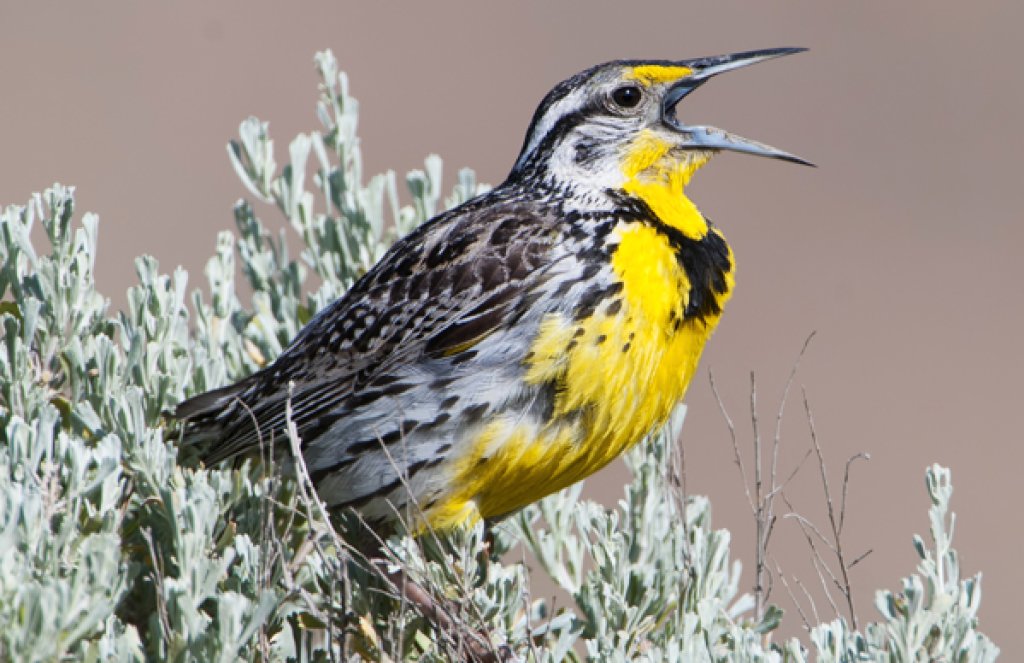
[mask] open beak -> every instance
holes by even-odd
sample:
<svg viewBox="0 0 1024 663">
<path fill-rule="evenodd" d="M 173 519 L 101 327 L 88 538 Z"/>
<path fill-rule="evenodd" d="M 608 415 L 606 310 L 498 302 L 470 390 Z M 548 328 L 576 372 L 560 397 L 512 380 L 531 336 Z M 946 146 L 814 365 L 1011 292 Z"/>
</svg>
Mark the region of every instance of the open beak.
<svg viewBox="0 0 1024 663">
<path fill-rule="evenodd" d="M 680 123 L 676 115 L 676 106 L 682 98 L 716 75 L 767 60 L 807 50 L 803 48 L 777 48 L 682 61 L 677 63 L 692 70 L 692 74 L 678 81 L 667 91 L 662 108 L 662 118 L 667 125 L 683 135 L 680 143 L 681 147 L 705 150 L 726 150 L 774 158 L 810 166 L 814 164 L 797 156 L 762 143 L 741 137 L 711 126 L 691 126 Z"/>
</svg>

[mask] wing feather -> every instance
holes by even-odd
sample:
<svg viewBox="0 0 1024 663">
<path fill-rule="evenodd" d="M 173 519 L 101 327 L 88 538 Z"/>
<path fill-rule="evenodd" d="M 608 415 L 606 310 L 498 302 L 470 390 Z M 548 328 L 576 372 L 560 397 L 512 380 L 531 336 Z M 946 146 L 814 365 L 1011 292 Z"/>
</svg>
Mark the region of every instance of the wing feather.
<svg viewBox="0 0 1024 663">
<path fill-rule="evenodd" d="M 285 406 L 291 389 L 292 418 L 304 442 L 314 439 L 338 418 L 392 390 L 400 389 L 392 377 L 394 367 L 441 357 L 451 357 L 465 351 L 522 315 L 516 309 L 531 305 L 536 289 L 546 281 L 545 266 L 552 262 L 552 224 L 557 221 L 543 205 L 496 201 L 468 203 L 428 222 L 396 244 L 350 291 L 317 314 L 273 364 L 235 385 L 197 396 L 179 405 L 175 416 L 186 419 L 186 439 L 218 440 L 204 455 L 209 464 L 258 448 L 259 443 L 281 435 L 285 425 Z"/>
</svg>

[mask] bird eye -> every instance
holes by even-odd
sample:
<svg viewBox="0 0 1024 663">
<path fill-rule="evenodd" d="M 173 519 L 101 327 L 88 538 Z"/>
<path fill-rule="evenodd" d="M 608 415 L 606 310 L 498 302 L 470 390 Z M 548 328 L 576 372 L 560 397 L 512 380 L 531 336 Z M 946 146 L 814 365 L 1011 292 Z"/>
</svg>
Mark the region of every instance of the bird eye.
<svg viewBox="0 0 1024 663">
<path fill-rule="evenodd" d="M 623 108 L 633 108 L 640 102 L 642 95 L 640 88 L 634 85 L 630 85 L 617 88 L 612 93 L 611 97 L 615 104 Z"/>
</svg>

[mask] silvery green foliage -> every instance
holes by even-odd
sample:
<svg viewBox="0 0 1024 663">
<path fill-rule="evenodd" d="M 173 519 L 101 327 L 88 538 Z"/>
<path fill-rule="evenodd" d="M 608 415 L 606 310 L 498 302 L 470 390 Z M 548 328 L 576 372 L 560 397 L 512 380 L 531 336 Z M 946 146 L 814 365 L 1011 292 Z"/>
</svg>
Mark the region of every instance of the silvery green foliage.
<svg viewBox="0 0 1024 663">
<path fill-rule="evenodd" d="M 283 237 L 275 244 L 268 236 L 262 244 L 254 234 L 241 248 L 246 274 L 255 290 L 270 293 L 272 304 L 279 306 L 281 301 L 297 301 L 301 295 L 297 287 L 308 267 L 323 281 L 319 291 L 310 298 L 309 308 L 318 309 L 342 295 L 355 280 L 377 262 L 394 240 L 437 213 L 440 201 L 441 159 L 436 154 L 426 158 L 424 170 L 411 171 L 405 180 L 412 197 L 412 205 L 400 206 L 394 171 L 373 176 L 363 185 L 362 161 L 357 134 L 358 102 L 349 95 L 347 75 L 340 71 L 330 51 L 318 54 L 315 59 L 322 80 L 317 115 L 324 129 L 297 136 L 289 146 L 290 161 L 278 176 L 267 123 L 251 117 L 240 125 L 240 139 L 229 144 L 229 155 L 239 177 L 254 196 L 277 207 L 304 242 L 300 264 L 289 263 Z M 449 208 L 481 192 L 470 169 L 460 172 L 458 185 L 444 204 Z M 236 217 L 244 233 L 256 221 L 250 207 L 242 201 L 236 207 Z M 306 182 L 306 172 L 311 157 L 316 170 L 311 183 Z M 294 324 L 295 311 L 274 311 Z M 318 201 L 324 212 L 316 212 Z M 316 312 L 308 309 L 303 316 Z"/>
<path fill-rule="evenodd" d="M 952 487 L 950 470 L 933 464 L 926 472 L 926 485 L 932 504 L 929 510 L 930 531 L 933 548 L 928 548 L 920 536 L 914 535 L 913 544 L 919 557 L 918 574 L 903 579 L 901 593 L 878 590 L 875 603 L 882 617 L 880 622 L 869 624 L 863 634 L 852 632 L 842 618 L 812 629 L 811 637 L 821 661 L 846 661 L 863 660 L 892 662 L 915 661 L 994 661 L 1000 652 L 991 641 L 977 630 L 977 613 L 981 599 L 980 575 L 961 580 L 958 555 L 951 545 L 956 515 L 949 512 Z"/>
<path fill-rule="evenodd" d="M 293 258 L 283 232 L 272 234 L 245 201 L 235 205 L 236 233 L 222 232 L 206 269 L 208 292 L 187 294 L 186 273 L 162 274 L 152 257 L 137 259 L 138 284 L 129 290 L 127 311 L 112 314 L 93 282 L 99 220 L 89 213 L 75 223 L 73 190 L 57 185 L 0 216 L 0 660 L 177 661 L 459 660 L 469 639 L 482 651 L 523 660 L 822 661 L 989 661 L 998 651 L 976 628 L 980 578 L 961 580 L 951 541 L 949 472 L 935 466 L 928 472 L 933 550 L 914 539 L 923 562 L 898 594 L 879 592 L 881 620 L 854 634 L 841 619 L 814 628 L 808 650 L 794 639 L 778 645 L 769 638 L 782 614 L 776 608 L 755 620 L 750 598 L 740 593 L 740 566 L 729 557 L 729 532 L 712 529 L 707 499 L 682 495 L 667 468 L 682 418 L 628 455 L 634 479 L 612 510 L 584 499 L 577 484 L 487 531 L 481 523 L 446 536 L 395 537 L 382 549 L 388 565 L 425 590 L 448 617 L 445 623 L 425 617 L 352 552 L 335 531 L 348 521 L 326 517 L 306 483 L 276 470 L 272 454 L 224 470 L 195 467 L 164 414 L 185 396 L 245 376 L 274 358 L 303 324 L 373 264 L 394 239 L 437 212 L 481 191 L 470 171 L 462 171 L 453 194 L 441 200 L 441 160 L 433 156 L 405 179 L 411 202 L 401 205 L 393 172 L 364 179 L 356 130 L 357 106 L 330 52 L 315 58 L 321 77 L 318 130 L 299 136 L 289 145 L 289 162 L 278 171 L 267 124 L 247 119 L 228 152 L 246 187 L 258 199 L 277 208 L 302 246 Z M 531 597 L 528 565 L 550 575 L 569 597 L 555 604 Z M 235 273 L 243 274 L 252 296 L 244 303 Z M 33 243 L 41 224 L 45 250 Z"/>
</svg>

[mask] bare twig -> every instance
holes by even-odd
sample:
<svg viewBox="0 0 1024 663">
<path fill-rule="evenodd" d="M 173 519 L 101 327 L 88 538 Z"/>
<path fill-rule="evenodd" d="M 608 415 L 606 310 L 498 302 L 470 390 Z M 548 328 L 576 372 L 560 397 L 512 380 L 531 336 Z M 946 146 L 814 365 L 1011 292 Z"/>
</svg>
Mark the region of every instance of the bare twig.
<svg viewBox="0 0 1024 663">
<path fill-rule="evenodd" d="M 863 553 L 852 561 L 849 565 L 849 569 L 853 567 L 861 561 L 873 553 L 873 549 L 869 549 Z"/>
<path fill-rule="evenodd" d="M 821 620 L 812 595 L 800 579 L 794 576 L 794 580 L 803 592 L 809 603 L 814 621 L 815 625 L 821 622 Z"/>
<path fill-rule="evenodd" d="M 804 535 L 811 552 L 811 558 L 826 596 L 835 613 L 839 614 L 838 604 L 833 600 L 830 587 L 834 586 L 843 597 L 851 625 L 856 630 L 858 626 L 850 574 L 850 569 L 870 554 L 870 550 L 849 562 L 843 547 L 842 534 L 845 525 L 847 501 L 851 468 L 855 461 L 869 458 L 867 453 L 859 453 L 849 458 L 845 464 L 840 504 L 837 512 L 834 500 L 823 451 L 818 438 L 813 416 L 806 390 L 802 388 L 804 407 L 810 432 L 811 448 L 808 453 L 813 453 L 818 461 L 819 474 L 824 494 L 829 524 L 828 534 L 821 531 L 812 521 L 796 512 L 783 492 L 782 497 L 790 512 L 783 517 L 796 521 Z M 835 558 L 839 573 L 834 572 L 823 556 L 816 542 L 820 542 Z"/>
<path fill-rule="evenodd" d="M 781 439 L 781 427 L 785 409 L 790 391 L 801 362 L 808 348 L 810 343 L 816 334 L 816 331 L 812 331 L 805 340 L 792 367 L 786 382 L 784 388 L 777 413 L 775 432 L 773 443 L 772 466 L 772 476 L 776 475 L 777 462 Z M 793 474 L 794 476 L 799 469 L 799 465 Z"/>
<path fill-rule="evenodd" d="M 729 431 L 734 454 L 734 458 L 740 472 L 743 485 L 747 499 L 752 515 L 756 515 L 756 507 L 752 496 L 750 492 L 749 483 L 743 461 L 743 457 L 739 449 L 735 427 L 731 418 L 717 389 L 713 372 L 709 370 L 709 378 L 712 391 Z"/>
<path fill-rule="evenodd" d="M 527 644 L 532 660 L 538 661 L 542 658 L 532 635 L 534 629 L 531 617 L 531 606 L 530 595 L 529 576 L 526 574 L 524 585 L 522 591 L 522 602 L 524 609 L 525 632 L 527 633 Z M 526 566 L 526 549 L 520 548 L 520 562 L 525 569 Z M 556 601 L 552 596 L 552 604 Z M 553 604 L 552 611 L 554 610 Z"/>
<path fill-rule="evenodd" d="M 668 457 L 667 468 L 668 475 L 667 484 L 670 488 L 670 493 L 675 501 L 679 520 L 683 529 L 683 551 L 684 560 L 689 564 L 690 556 L 690 537 L 687 513 L 686 469 L 685 456 L 685 447 L 682 435 L 679 435 L 673 442 L 666 445 Z"/>
<path fill-rule="evenodd" d="M 834 614 L 839 614 L 840 612 L 838 605 L 834 600 L 825 577 L 825 572 L 829 575 L 833 583 L 838 586 L 837 580 L 825 563 L 823 558 L 816 553 L 812 558 L 812 561 L 818 576 L 822 588 Z"/>
<path fill-rule="evenodd" d="M 787 580 L 781 568 L 776 563 L 776 574 L 782 583 L 783 586 L 789 596 L 791 601 L 795 606 L 805 630 L 809 631 L 812 627 L 811 623 L 804 611 L 800 602 L 795 595 Z M 813 601 L 809 604 L 813 607 Z"/>
<path fill-rule="evenodd" d="M 791 482 L 797 475 L 802 468 L 807 459 L 810 458 L 813 452 L 811 450 L 807 450 L 801 460 L 796 464 L 791 472 L 782 483 L 776 485 L 774 489 L 766 495 L 773 498 L 779 495 Z"/>
<path fill-rule="evenodd" d="M 829 540 L 813 522 L 798 513 L 792 511 L 786 514 L 783 518 L 796 520 L 809 540 L 808 542 L 809 546 L 814 546 L 814 539 L 809 535 L 812 534 L 834 554 L 835 548 L 833 542 Z M 785 499 L 787 505 L 792 509 L 792 505 Z"/>
<path fill-rule="evenodd" d="M 765 496 L 763 485 L 762 443 L 760 433 L 757 405 L 757 394 L 755 374 L 750 372 L 750 406 L 754 460 L 754 485 L 756 534 L 755 551 L 755 613 L 758 620 L 763 617 L 767 599 L 770 593 L 771 580 L 765 577 L 770 575 L 766 562 L 768 544 L 775 521 L 772 506 L 773 500 Z M 769 492 L 774 489 L 775 475 L 771 474 Z"/>
<path fill-rule="evenodd" d="M 851 467 L 854 462 L 859 459 L 870 460 L 870 455 L 864 452 L 860 452 L 849 458 L 845 464 L 840 511 L 840 516 L 838 529 L 841 534 L 845 520 L 849 481 Z"/>
<path fill-rule="evenodd" d="M 753 482 L 749 480 L 733 423 L 727 412 L 714 380 L 713 372 L 708 371 L 712 390 L 729 430 L 736 464 L 739 468 L 747 500 L 755 521 L 756 534 L 755 545 L 754 583 L 755 611 L 757 619 L 762 618 L 774 584 L 773 574 L 767 563 L 769 545 L 777 519 L 774 508 L 774 501 L 788 483 L 796 476 L 811 452 L 807 452 L 781 485 L 778 480 L 778 465 L 781 442 L 781 424 L 785 410 L 785 406 L 801 360 L 815 334 L 812 332 L 805 341 L 786 381 L 777 413 L 770 461 L 766 472 L 757 403 L 757 387 L 755 373 L 750 373 L 750 411 L 752 430 L 753 468 Z"/>
<path fill-rule="evenodd" d="M 842 505 L 842 512 L 837 516 L 834 506 L 823 453 L 818 440 L 813 417 L 806 391 L 803 389 L 803 398 L 812 444 L 819 462 L 819 468 L 826 501 L 828 516 L 832 530 L 834 545 L 833 550 L 836 556 L 842 577 L 842 592 L 845 597 L 852 627 L 857 630 L 858 625 L 849 575 L 850 566 L 846 561 L 841 539 L 842 523 L 845 519 L 845 504 L 850 465 L 859 457 L 864 457 L 866 454 L 858 454 L 847 461 L 844 477 Z"/>
</svg>

